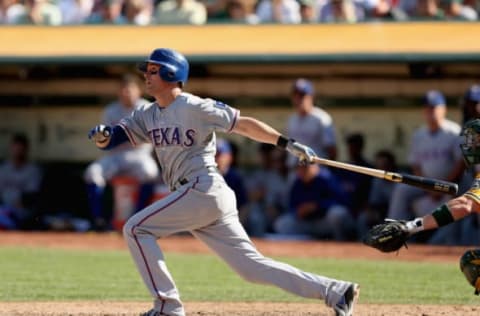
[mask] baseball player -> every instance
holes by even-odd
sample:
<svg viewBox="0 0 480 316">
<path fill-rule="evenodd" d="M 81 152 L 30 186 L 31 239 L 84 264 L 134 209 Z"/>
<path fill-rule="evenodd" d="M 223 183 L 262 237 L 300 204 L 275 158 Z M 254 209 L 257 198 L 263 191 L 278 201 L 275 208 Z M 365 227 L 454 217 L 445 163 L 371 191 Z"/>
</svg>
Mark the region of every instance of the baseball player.
<svg viewBox="0 0 480 316">
<path fill-rule="evenodd" d="M 265 257 L 255 248 L 239 221 L 234 194 L 217 171 L 215 161 L 216 131 L 241 134 L 257 141 L 276 145 L 287 150 L 305 162 L 310 162 L 316 154 L 310 148 L 285 137 L 268 125 L 253 118 L 241 116 L 238 110 L 219 101 L 201 98 L 183 91 L 189 72 L 189 63 L 182 54 L 170 49 L 160 48 L 154 50 L 146 61 L 139 65 L 139 69 L 144 72 L 147 93 L 155 97 L 155 102 L 134 110 L 131 116 L 123 119 L 115 126 L 98 125 L 90 131 L 89 136 L 99 148 L 107 150 L 129 141 L 135 147 L 142 143 L 149 143 L 153 145 L 161 166 L 164 180 L 170 187 L 172 192 L 164 198 L 155 202 L 131 217 L 124 226 L 123 233 L 133 258 L 146 286 L 154 298 L 154 308 L 142 315 L 146 316 L 167 315 L 186 315 L 178 291 L 165 263 L 163 254 L 157 243 L 157 239 L 186 230 L 205 243 L 239 274 L 248 281 L 273 285 L 291 293 L 308 298 L 321 299 L 339 315 L 352 315 L 354 304 L 359 294 L 359 284 L 334 279 L 302 271 L 291 266 Z"/>
<path fill-rule="evenodd" d="M 464 94 L 462 102 L 463 118 L 464 123 L 472 119 L 480 117 L 480 84 L 473 84 L 468 88 Z"/>
<path fill-rule="evenodd" d="M 38 228 L 38 224 L 35 220 L 37 211 L 35 205 L 41 190 L 41 185 L 43 176 L 42 171 L 38 164 L 30 160 L 29 154 L 30 146 L 30 142 L 26 135 L 19 133 L 13 135 L 10 141 L 8 157 L 0 166 L 0 229 L 17 229 Z"/>
<path fill-rule="evenodd" d="M 461 177 L 464 167 L 461 154 L 458 150 L 458 146 L 460 139 L 459 135 L 462 127 L 456 123 L 446 118 L 447 109 L 445 98 L 441 92 L 436 90 L 430 90 L 425 95 L 423 100 L 425 125 L 417 129 L 412 136 L 411 146 L 408 161 L 412 168 L 415 175 L 452 181 L 456 181 Z M 420 197 L 425 196 L 425 191 L 415 187 L 403 184 L 398 184 L 394 189 L 388 212 L 388 216 L 395 219 L 404 218 L 411 216 L 411 201 Z M 423 214 L 415 214 L 418 216 Z"/>
<path fill-rule="evenodd" d="M 433 230 L 448 225 L 461 219 L 473 213 L 480 213 L 480 172 L 477 172 L 470 189 L 467 192 L 460 196 L 450 200 L 436 208 L 434 211 L 422 217 L 416 218 L 410 221 L 405 221 L 389 220 L 372 228 L 367 234 L 364 239 L 366 244 L 385 252 L 395 251 L 404 245 L 407 239 L 411 236 L 419 232 L 427 230 Z M 460 145 L 467 166 L 475 165 L 480 167 L 480 119 L 476 119 L 468 121 L 464 125 L 461 134 L 464 138 L 464 142 Z M 467 279 L 475 288 L 475 294 L 480 294 L 480 249 L 467 251 L 462 257 L 460 261 L 461 268 Z"/>
<path fill-rule="evenodd" d="M 138 180 L 140 184 L 138 200 L 136 208 L 139 210 L 147 205 L 153 192 L 154 182 L 158 176 L 159 172 L 157 164 L 152 155 L 152 147 L 149 143 L 134 147 L 127 143 L 118 146 L 104 156 L 90 164 L 85 171 L 84 178 L 87 185 L 88 200 L 92 214 L 94 227 L 98 230 L 108 229 L 109 219 L 102 209 L 102 199 L 106 185 L 114 177 L 120 175 L 131 176 Z M 126 75 L 121 80 L 118 95 L 118 100 L 111 103 L 105 108 L 103 115 L 103 123 L 109 125 L 117 124 L 124 117 L 130 115 L 133 110 L 149 102 L 148 100 L 141 98 L 141 89 L 138 81 L 133 75 Z"/>
<path fill-rule="evenodd" d="M 334 159 L 336 158 L 336 144 L 335 127 L 331 115 L 322 109 L 314 105 L 314 87 L 312 81 L 301 78 L 295 81 L 292 88 L 291 100 L 296 112 L 288 118 L 286 134 L 287 133 L 288 137 L 295 139 L 305 144 L 313 149 L 319 156 Z M 289 164 L 291 167 L 295 160 L 294 157 L 290 157 Z"/>
</svg>

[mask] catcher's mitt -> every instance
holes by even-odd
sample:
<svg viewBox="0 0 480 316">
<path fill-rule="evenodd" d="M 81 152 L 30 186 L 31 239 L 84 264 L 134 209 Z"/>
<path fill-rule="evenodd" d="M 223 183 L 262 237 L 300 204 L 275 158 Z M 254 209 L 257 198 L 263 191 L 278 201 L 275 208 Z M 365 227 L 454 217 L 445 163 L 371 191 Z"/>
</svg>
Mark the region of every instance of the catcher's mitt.
<svg viewBox="0 0 480 316">
<path fill-rule="evenodd" d="M 363 243 L 367 245 L 377 249 L 383 252 L 393 252 L 399 250 L 403 246 L 407 247 L 406 242 L 410 235 L 410 234 L 405 224 L 407 222 L 396 220 L 386 219 L 384 223 L 376 225 L 369 230 L 366 235 L 363 239 Z"/>
</svg>

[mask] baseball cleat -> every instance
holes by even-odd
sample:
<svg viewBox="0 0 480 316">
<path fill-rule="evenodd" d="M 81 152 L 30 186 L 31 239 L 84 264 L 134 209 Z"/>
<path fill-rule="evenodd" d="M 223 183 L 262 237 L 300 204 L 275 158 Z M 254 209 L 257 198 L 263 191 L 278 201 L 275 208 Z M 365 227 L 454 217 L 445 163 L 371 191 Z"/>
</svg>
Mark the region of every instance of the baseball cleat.
<svg viewBox="0 0 480 316">
<path fill-rule="evenodd" d="M 354 307 L 359 296 L 360 288 L 358 284 L 352 283 L 348 288 L 344 295 L 339 302 L 335 305 L 334 309 L 335 313 L 336 316 L 352 316 Z"/>
<path fill-rule="evenodd" d="M 167 315 L 153 309 L 150 310 L 144 313 L 142 313 L 138 316 L 156 316 Z"/>
</svg>

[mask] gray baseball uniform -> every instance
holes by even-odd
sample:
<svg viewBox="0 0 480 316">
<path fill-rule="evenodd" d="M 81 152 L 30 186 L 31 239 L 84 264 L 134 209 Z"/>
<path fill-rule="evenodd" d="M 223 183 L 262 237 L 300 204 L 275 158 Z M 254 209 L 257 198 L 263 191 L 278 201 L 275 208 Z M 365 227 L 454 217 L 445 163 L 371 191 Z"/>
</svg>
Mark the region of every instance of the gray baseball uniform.
<svg viewBox="0 0 480 316">
<path fill-rule="evenodd" d="M 204 242 L 224 260 L 239 274 L 248 281 L 274 285 L 287 291 L 307 298 L 324 299 L 327 305 L 333 307 L 341 298 L 351 283 L 328 278 L 301 271 L 289 265 L 266 258 L 259 253 L 248 237 L 239 221 L 234 194 L 217 171 L 214 157 L 216 140 L 215 131 L 230 132 L 234 128 L 239 111 L 223 103 L 209 99 L 203 99 L 188 93 L 181 93 L 167 108 L 161 108 L 155 103 L 142 106 L 120 122 L 132 144 L 137 145 L 146 142 L 152 143 L 162 167 L 164 180 L 174 190 L 169 195 L 132 216 L 124 226 L 124 235 L 137 266 L 147 287 L 154 298 L 155 309 L 163 314 L 170 315 L 186 315 L 177 289 L 164 261 L 164 256 L 157 243 L 157 239 L 182 231 L 188 231 Z"/>
<path fill-rule="evenodd" d="M 297 113 L 291 115 L 288 120 L 287 127 L 287 135 L 292 138 L 310 147 L 321 157 L 326 157 L 327 153 L 325 149 L 329 146 L 335 145 L 336 143 L 335 129 L 332 118 L 326 111 L 317 107 L 313 107 L 312 112 L 305 116 L 301 116 Z M 292 161 L 296 161 L 294 159 L 289 160 L 289 165 L 292 165 Z"/>
<path fill-rule="evenodd" d="M 449 174 L 458 161 L 462 159 L 462 152 L 458 150 L 461 139 L 460 134 L 461 129 L 460 125 L 452 121 L 446 119 L 439 130 L 434 133 L 430 132 L 426 126 L 421 127 L 415 131 L 412 137 L 411 146 L 408 158 L 410 165 L 418 166 L 422 172 L 422 176 L 440 179 L 445 179 Z M 409 203 L 416 198 L 417 198 L 427 193 L 416 187 L 403 184 L 397 184 L 393 191 L 388 213 L 388 217 L 396 219 L 411 217 Z M 416 214 L 416 216 L 422 216 L 426 214 Z"/>
</svg>

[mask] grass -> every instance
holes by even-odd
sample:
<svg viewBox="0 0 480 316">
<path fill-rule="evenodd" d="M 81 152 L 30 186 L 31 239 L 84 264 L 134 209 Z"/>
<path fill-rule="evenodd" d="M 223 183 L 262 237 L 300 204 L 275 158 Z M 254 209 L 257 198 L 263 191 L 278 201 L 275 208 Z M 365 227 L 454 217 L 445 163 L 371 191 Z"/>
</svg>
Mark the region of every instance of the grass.
<svg viewBox="0 0 480 316">
<path fill-rule="evenodd" d="M 10 248 L 0 248 L 0 301 L 51 301 L 76 300 L 150 301 L 150 297 L 143 285 L 132 260 L 126 251 L 75 251 L 29 248 Z M 362 303 L 437 304 L 478 304 L 478 297 L 473 295 L 473 288 L 467 282 L 457 265 L 441 263 L 422 263 L 383 261 L 351 260 L 340 260 L 316 258 L 275 258 L 288 263 L 301 269 L 330 277 L 355 281 L 362 285 Z M 252 284 L 242 280 L 222 261 L 213 255 L 166 253 L 167 264 L 176 282 L 184 301 L 272 301 L 311 302 L 272 287 Z"/>
</svg>

